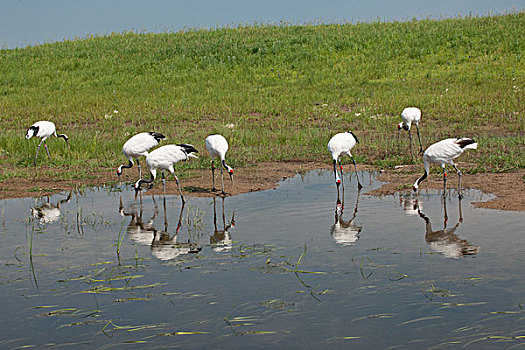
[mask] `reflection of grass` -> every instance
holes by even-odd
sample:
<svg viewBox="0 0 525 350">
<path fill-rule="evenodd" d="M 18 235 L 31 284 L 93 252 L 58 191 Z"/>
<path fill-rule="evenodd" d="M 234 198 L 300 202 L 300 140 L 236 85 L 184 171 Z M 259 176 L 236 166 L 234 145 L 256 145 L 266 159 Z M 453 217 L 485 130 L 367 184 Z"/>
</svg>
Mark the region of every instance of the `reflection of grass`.
<svg viewBox="0 0 525 350">
<path fill-rule="evenodd" d="M 169 136 L 167 142 L 189 142 L 201 150 L 200 159 L 176 166 L 188 169 L 208 169 L 209 161 L 202 141 L 208 133 L 223 133 L 230 141 L 229 159 L 233 167 L 266 161 L 327 159 L 326 144 L 332 134 L 349 128 L 354 130 L 361 141 L 354 151 L 357 162 L 385 167 L 413 162 L 408 153 L 408 136 L 403 133 L 398 145 L 395 126 L 404 107 L 415 104 L 423 110 L 422 139 L 425 146 L 445 137 L 460 135 L 476 137 L 480 144 L 478 151 L 464 154 L 462 161 L 474 163 L 481 171 L 525 166 L 523 154 L 525 121 L 523 108 L 525 35 L 523 30 L 524 12 L 501 16 L 475 17 L 397 22 L 292 26 L 251 26 L 164 34 L 128 33 L 61 42 L 13 50 L 0 50 L 0 101 L 3 131 L 0 137 L 0 165 L 4 168 L 0 180 L 14 177 L 34 179 L 89 179 L 96 170 L 114 168 L 122 161 L 121 146 L 130 135 L 143 130 L 146 125 Z M 67 149 L 62 141 L 53 138 L 48 141 L 52 159 L 48 160 L 44 153 L 39 157 L 36 169 L 32 166 L 37 140 L 25 140 L 22 136 L 36 115 L 43 119 L 54 119 L 59 131 L 70 135 L 71 150 Z"/>
</svg>

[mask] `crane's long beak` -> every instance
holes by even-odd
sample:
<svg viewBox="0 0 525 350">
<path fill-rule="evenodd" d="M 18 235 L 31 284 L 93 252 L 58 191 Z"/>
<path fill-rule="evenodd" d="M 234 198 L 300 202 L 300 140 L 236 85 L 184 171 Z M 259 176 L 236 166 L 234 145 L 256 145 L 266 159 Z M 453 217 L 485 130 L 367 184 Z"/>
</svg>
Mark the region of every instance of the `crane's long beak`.
<svg viewBox="0 0 525 350">
<path fill-rule="evenodd" d="M 232 186 L 234 183 L 233 172 L 229 172 L 229 175 L 232 182 Z"/>
</svg>

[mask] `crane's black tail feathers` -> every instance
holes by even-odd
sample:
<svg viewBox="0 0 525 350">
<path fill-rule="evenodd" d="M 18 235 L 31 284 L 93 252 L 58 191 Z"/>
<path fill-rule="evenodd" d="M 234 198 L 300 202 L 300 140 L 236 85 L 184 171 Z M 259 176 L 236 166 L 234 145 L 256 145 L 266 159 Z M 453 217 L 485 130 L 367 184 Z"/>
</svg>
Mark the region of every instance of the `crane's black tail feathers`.
<svg viewBox="0 0 525 350">
<path fill-rule="evenodd" d="M 475 149 L 477 148 L 477 143 L 473 139 L 467 138 L 462 138 L 455 141 L 455 143 L 459 145 L 462 149 L 468 148 Z"/>
<path fill-rule="evenodd" d="M 177 144 L 177 146 L 181 147 L 184 151 L 186 154 L 197 153 L 198 153 L 198 150 L 194 148 L 194 146 L 190 144 Z"/>
<path fill-rule="evenodd" d="M 150 135 L 154 137 L 154 138 L 158 143 L 161 140 L 165 140 L 166 138 L 163 134 L 154 132 L 149 132 Z"/>
</svg>

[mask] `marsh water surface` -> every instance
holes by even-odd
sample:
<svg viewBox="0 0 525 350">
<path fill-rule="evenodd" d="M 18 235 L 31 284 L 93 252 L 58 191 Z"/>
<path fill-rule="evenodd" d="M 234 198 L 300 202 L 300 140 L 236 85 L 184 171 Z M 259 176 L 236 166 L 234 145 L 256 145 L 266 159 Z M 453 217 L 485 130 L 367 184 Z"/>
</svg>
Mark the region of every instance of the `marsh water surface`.
<svg viewBox="0 0 525 350">
<path fill-rule="evenodd" d="M 453 189 L 443 198 L 439 191 L 424 191 L 417 197 L 410 195 L 375 197 L 364 194 L 379 185 L 372 174 L 360 173 L 364 189 L 358 192 L 355 180 L 347 183 L 339 204 L 332 173 L 314 171 L 283 181 L 277 189 L 224 198 L 188 198 L 183 209 L 178 195 L 152 196 L 146 192 L 137 197 L 130 187 L 103 188 L 56 195 L 49 198 L 0 200 L 0 288 L 3 316 L 0 321 L 0 348 L 158 348 L 267 348 L 312 347 L 359 348 L 517 348 L 525 346 L 525 285 L 523 225 L 525 214 L 473 208 L 471 202 L 490 198 L 478 191 L 467 190 L 461 202 Z"/>
</svg>

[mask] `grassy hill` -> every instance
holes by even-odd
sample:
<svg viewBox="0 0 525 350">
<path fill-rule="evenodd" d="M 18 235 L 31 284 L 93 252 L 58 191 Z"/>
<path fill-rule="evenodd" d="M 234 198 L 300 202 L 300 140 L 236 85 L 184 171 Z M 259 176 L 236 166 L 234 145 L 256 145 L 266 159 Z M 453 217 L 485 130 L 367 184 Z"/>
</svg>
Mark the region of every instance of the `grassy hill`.
<svg viewBox="0 0 525 350">
<path fill-rule="evenodd" d="M 203 139 L 210 133 L 221 133 L 230 140 L 229 162 L 235 167 L 270 160 L 329 160 L 326 145 L 333 133 L 352 129 L 361 141 L 354 153 L 357 161 L 383 167 L 412 162 L 408 152 L 408 136 L 403 132 L 398 143 L 396 125 L 405 106 L 418 106 L 422 111 L 421 133 L 424 147 L 447 136 L 473 136 L 480 144 L 479 150 L 464 155 L 461 160 L 476 164 L 472 171 L 497 171 L 525 165 L 525 15 L 524 11 L 508 15 L 400 22 L 291 26 L 255 26 L 156 34 L 127 33 L 0 51 L 0 165 L 3 169 L 0 178 L 53 175 L 58 178 L 85 177 L 102 168 L 115 168 L 124 161 L 121 146 L 130 135 L 142 131 L 164 132 L 170 143 L 192 143 L 205 155 Z M 51 161 L 41 152 L 37 166 L 46 168 L 40 175 L 29 172 L 38 141 L 24 139 L 25 129 L 37 120 L 53 120 L 59 132 L 70 135 L 71 150 L 65 149 L 62 140 L 50 139 Z M 184 164 L 189 168 L 208 168 L 206 156 L 197 161 Z"/>
</svg>

